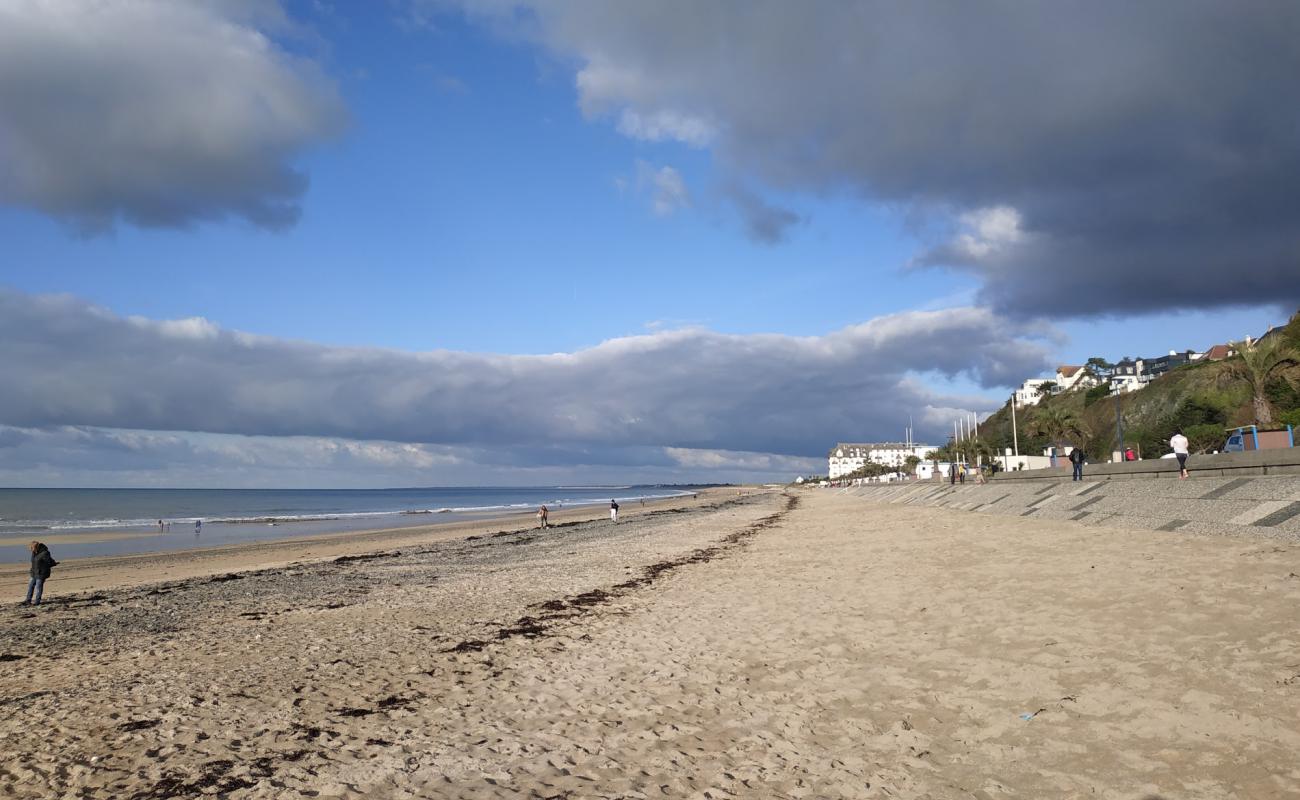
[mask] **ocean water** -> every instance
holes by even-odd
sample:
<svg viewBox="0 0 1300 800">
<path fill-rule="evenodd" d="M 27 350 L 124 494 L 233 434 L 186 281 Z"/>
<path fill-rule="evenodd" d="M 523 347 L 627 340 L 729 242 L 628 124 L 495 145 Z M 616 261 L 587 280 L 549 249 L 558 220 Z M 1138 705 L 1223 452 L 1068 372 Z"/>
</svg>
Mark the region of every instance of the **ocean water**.
<svg viewBox="0 0 1300 800">
<path fill-rule="evenodd" d="M 623 503 L 690 493 L 677 487 L 622 486 L 618 487 L 447 487 L 364 490 L 86 489 L 0 489 L 0 564 L 28 561 L 27 542 L 35 538 L 49 545 L 56 559 L 187 549 L 293 537 L 319 533 L 413 526 L 531 512 L 544 503 L 553 508 L 609 503 L 611 498 Z M 76 542 L 81 533 L 114 533 L 110 541 Z M 159 534 L 159 519 L 171 524 Z M 195 534 L 195 520 L 202 520 L 201 533 Z"/>
</svg>

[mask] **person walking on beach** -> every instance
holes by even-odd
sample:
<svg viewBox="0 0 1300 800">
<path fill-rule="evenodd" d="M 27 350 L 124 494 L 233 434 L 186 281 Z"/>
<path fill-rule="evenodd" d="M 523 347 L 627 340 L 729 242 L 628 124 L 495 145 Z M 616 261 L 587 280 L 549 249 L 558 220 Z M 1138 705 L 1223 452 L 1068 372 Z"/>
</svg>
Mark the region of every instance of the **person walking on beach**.
<svg viewBox="0 0 1300 800">
<path fill-rule="evenodd" d="M 539 522 L 539 528 L 544 529 L 548 527 L 548 511 L 547 507 L 544 503 L 540 507 L 537 513 L 537 517 Z"/>
<path fill-rule="evenodd" d="M 1083 468 L 1086 458 L 1086 456 L 1082 448 L 1075 446 L 1071 451 L 1068 457 L 1073 466 L 1073 472 L 1072 481 L 1082 481 L 1083 477 Z"/>
<path fill-rule="evenodd" d="M 201 535 L 202 522 L 201 518 L 195 520 L 194 532 L 195 536 Z"/>
<path fill-rule="evenodd" d="M 610 518 L 612 522 L 617 522 L 618 513 L 619 507 L 618 503 L 613 499 L 611 499 L 610 508 Z"/>
<path fill-rule="evenodd" d="M 165 524 L 163 520 L 159 519 L 158 522 L 159 534 L 163 533 L 165 529 Z"/>
<path fill-rule="evenodd" d="M 46 545 L 34 540 L 29 545 L 31 556 L 30 578 L 25 600 L 20 604 L 25 606 L 41 604 L 44 584 L 50 577 L 52 567 L 59 565 L 52 557 Z"/>
<path fill-rule="evenodd" d="M 1171 447 L 1179 464 L 1180 474 L 1180 479 L 1186 479 L 1188 476 L 1188 471 L 1186 465 L 1189 453 L 1189 442 L 1180 429 L 1176 429 L 1174 434 L 1170 441 Z"/>
</svg>

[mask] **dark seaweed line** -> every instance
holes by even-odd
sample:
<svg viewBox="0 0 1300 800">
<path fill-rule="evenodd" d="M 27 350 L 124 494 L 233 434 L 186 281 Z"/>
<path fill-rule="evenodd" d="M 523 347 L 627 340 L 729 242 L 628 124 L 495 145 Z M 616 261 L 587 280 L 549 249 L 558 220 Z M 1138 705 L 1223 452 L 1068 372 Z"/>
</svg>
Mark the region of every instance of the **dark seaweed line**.
<svg viewBox="0 0 1300 800">
<path fill-rule="evenodd" d="M 716 545 L 699 549 L 684 557 L 645 567 L 643 577 L 616 585 L 609 591 L 598 589 L 562 599 L 536 604 L 536 608 L 546 612 L 536 617 L 525 616 L 496 632 L 498 641 L 518 636 L 537 638 L 544 636 L 554 623 L 589 613 L 595 608 L 635 589 L 651 584 L 665 573 L 684 565 L 709 561 L 738 546 L 760 531 L 778 524 L 783 517 L 798 506 L 799 497 L 788 496 L 785 508 L 725 537 Z M 225 759 L 207 762 L 193 778 L 174 772 L 167 772 L 151 787 L 132 794 L 128 800 L 165 800 L 209 794 L 225 794 L 256 786 L 255 780 L 229 774 L 236 763 Z M 361 717 L 384 711 L 402 709 L 424 698 L 422 693 L 409 697 L 394 695 L 378 700 L 372 708 L 342 707 L 333 711 L 339 717 Z M 251 779 L 273 776 L 279 763 L 300 761 L 311 753 L 308 749 L 262 756 L 247 762 Z M 334 737 L 338 733 L 320 728 L 295 725 L 300 740 L 312 742 L 323 736 Z M 157 726 L 159 719 L 124 722 L 120 727 L 124 731 L 144 730 Z M 360 557 L 339 557 L 334 564 L 399 556 L 400 552 L 391 551 Z M 258 570 L 244 573 L 231 573 L 207 579 L 212 582 L 224 582 L 276 570 Z M 444 652 L 476 652 L 491 642 L 464 642 Z M 195 585 L 201 581 L 171 583 L 168 587 L 184 588 L 185 584 Z M 391 743 L 381 739 L 368 739 L 368 745 L 387 745 Z M 501 531 L 494 538 L 526 531 Z M 739 501 L 731 500 L 715 505 L 714 510 Z"/>
<path fill-rule="evenodd" d="M 206 763 L 197 777 L 190 781 L 178 773 L 167 773 L 150 789 L 140 791 L 130 796 L 130 800 L 165 800 L 169 798 L 194 797 L 206 794 L 204 790 L 215 789 L 219 795 L 255 786 L 256 781 L 227 774 L 234 768 L 236 762 L 229 760 L 217 760 Z M 297 762 L 308 754 L 305 749 L 256 758 L 246 762 L 251 777 L 259 779 L 273 775 L 278 762 Z"/>
<path fill-rule="evenodd" d="M 652 584 L 666 574 L 689 564 L 705 563 L 719 557 L 736 548 L 745 546 L 747 540 L 761 531 L 779 524 L 785 516 L 799 506 L 800 497 L 786 494 L 786 507 L 722 538 L 717 544 L 695 550 L 685 556 L 644 567 L 642 576 L 614 585 L 607 590 L 597 589 L 576 595 L 537 604 L 531 607 L 546 613 L 522 616 L 510 625 L 499 628 L 493 640 L 464 640 L 442 652 L 447 653 L 480 652 L 493 643 L 519 637 L 530 639 L 545 638 L 555 623 L 586 615 L 597 607 Z"/>
</svg>

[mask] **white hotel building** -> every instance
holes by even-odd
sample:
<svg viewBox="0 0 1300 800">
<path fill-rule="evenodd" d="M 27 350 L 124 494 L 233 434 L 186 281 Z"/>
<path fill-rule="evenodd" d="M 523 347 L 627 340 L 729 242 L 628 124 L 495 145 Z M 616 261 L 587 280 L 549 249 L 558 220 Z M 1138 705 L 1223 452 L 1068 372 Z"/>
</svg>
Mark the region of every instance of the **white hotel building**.
<svg viewBox="0 0 1300 800">
<path fill-rule="evenodd" d="M 906 459 L 913 455 L 923 460 L 937 447 L 929 445 L 920 445 L 897 442 L 887 443 L 839 443 L 828 453 L 828 478 L 833 480 L 851 473 L 865 465 L 869 461 L 889 467 L 901 472 L 906 469 Z"/>
</svg>

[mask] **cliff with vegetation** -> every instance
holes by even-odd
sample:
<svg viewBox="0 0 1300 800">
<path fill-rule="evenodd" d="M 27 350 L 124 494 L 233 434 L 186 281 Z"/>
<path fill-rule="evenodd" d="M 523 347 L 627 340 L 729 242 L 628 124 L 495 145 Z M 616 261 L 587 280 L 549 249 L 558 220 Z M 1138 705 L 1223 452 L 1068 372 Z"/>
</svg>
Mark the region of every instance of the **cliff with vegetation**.
<svg viewBox="0 0 1300 800">
<path fill-rule="evenodd" d="M 1020 453 L 1036 454 L 1052 444 L 1082 444 L 1091 460 L 1108 460 L 1117 443 L 1117 422 L 1122 417 L 1125 445 L 1133 447 L 1145 457 L 1157 457 L 1169 451 L 1168 440 L 1177 428 L 1189 437 L 1194 453 L 1220 449 L 1226 438 L 1225 428 L 1261 423 L 1261 429 L 1300 425 L 1300 312 L 1283 329 L 1249 352 L 1221 361 L 1202 361 L 1176 368 L 1136 391 L 1111 397 L 1108 385 L 1045 396 L 1036 407 L 1016 409 Z M 978 448 L 993 454 L 1012 446 L 1011 411 L 1009 403 L 980 425 Z"/>
</svg>

